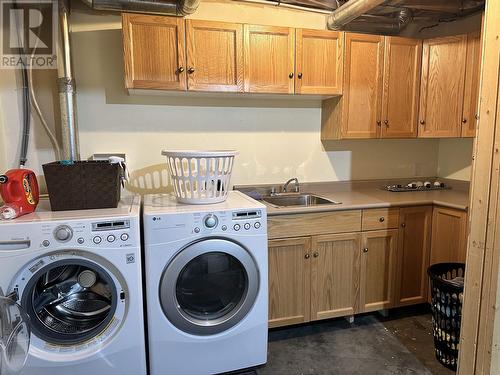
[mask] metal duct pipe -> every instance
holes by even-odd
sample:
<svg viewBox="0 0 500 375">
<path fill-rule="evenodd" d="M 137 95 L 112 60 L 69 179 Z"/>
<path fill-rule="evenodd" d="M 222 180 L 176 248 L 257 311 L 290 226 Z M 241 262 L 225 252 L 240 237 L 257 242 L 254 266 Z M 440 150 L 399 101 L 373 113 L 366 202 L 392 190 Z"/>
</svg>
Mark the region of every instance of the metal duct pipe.
<svg viewBox="0 0 500 375">
<path fill-rule="evenodd" d="M 404 8 L 399 10 L 399 12 L 386 15 L 379 15 L 365 14 L 352 21 L 343 27 L 342 29 L 348 31 L 377 33 L 393 35 L 394 34 L 399 34 L 413 19 L 413 15 L 411 10 Z"/>
<path fill-rule="evenodd" d="M 62 159 L 74 161 L 80 159 L 78 139 L 78 132 L 76 116 L 76 87 L 74 78 L 72 72 L 70 35 L 68 13 L 68 4 L 67 0 L 59 0 L 59 7 L 60 41 L 61 39 L 58 62 L 58 88 L 60 104 L 62 133 Z"/>
<path fill-rule="evenodd" d="M 369 12 L 369 11 L 385 2 L 387 0 L 350 0 L 350 1 L 341 6 L 334 11 L 330 15 L 327 20 L 327 25 L 328 29 L 335 30 L 339 30 L 345 25 L 357 18 L 363 14 Z"/>
<path fill-rule="evenodd" d="M 130 0 L 81 0 L 87 5 L 93 9 L 97 10 L 120 11 L 159 14 L 167 14 L 179 16 L 184 16 L 194 13 L 199 6 L 200 0 Z"/>
</svg>

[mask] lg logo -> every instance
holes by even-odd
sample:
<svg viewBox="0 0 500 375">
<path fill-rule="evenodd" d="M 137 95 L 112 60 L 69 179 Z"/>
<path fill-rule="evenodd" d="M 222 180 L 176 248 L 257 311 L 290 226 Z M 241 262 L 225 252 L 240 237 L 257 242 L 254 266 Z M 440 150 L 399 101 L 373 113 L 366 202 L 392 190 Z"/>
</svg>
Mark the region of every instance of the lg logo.
<svg viewBox="0 0 500 375">
<path fill-rule="evenodd" d="M 57 1 L 45 0 L 36 2 L 30 1 L 10 1 L 0 0 L 1 6 L 1 21 L 3 26 L 1 30 L 1 68 L 20 68 L 24 65 L 44 69 L 56 68 L 56 61 L 55 50 L 58 27 L 57 8 Z"/>
</svg>

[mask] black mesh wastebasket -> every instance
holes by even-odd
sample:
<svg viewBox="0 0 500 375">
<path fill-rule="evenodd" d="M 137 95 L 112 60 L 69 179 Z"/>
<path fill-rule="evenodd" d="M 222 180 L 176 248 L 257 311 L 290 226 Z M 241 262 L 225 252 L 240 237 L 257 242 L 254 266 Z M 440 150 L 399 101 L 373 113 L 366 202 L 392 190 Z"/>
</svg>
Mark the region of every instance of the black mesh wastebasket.
<svg viewBox="0 0 500 375">
<path fill-rule="evenodd" d="M 437 360 L 449 369 L 456 370 L 458 358 L 462 309 L 465 268 L 465 264 L 461 263 L 440 263 L 428 267 L 428 275 L 430 276 L 432 300 L 431 304 L 435 353 Z"/>
</svg>

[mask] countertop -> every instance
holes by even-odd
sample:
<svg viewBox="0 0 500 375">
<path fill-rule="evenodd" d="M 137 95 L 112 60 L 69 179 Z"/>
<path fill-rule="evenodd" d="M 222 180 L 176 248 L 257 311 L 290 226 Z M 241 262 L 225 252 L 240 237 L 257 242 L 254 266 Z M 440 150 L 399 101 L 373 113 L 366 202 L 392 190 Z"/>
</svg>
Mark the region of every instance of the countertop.
<svg viewBox="0 0 500 375">
<path fill-rule="evenodd" d="M 322 182 L 301 184 L 301 193 L 312 193 L 328 199 L 342 203 L 340 204 L 292 207 L 276 207 L 266 203 L 268 216 L 298 213 L 318 212 L 361 209 L 431 205 L 437 205 L 460 210 L 467 210 L 469 203 L 469 183 L 461 181 L 440 179 L 452 188 L 448 190 L 421 192 L 390 192 L 382 189 L 383 185 L 409 182 L 406 180 L 394 179 L 392 180 L 380 180 L 337 182 Z M 257 186 L 235 186 L 235 189 L 240 190 L 255 198 L 269 190 L 271 185 L 259 185 Z M 432 181 L 436 178 L 427 178 Z"/>
</svg>

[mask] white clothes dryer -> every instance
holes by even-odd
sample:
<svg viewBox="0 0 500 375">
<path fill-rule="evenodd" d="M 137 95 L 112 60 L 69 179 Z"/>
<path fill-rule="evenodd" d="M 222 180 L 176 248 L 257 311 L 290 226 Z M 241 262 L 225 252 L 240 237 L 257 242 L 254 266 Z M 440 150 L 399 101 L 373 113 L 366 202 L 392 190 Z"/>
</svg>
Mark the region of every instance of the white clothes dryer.
<svg viewBox="0 0 500 375">
<path fill-rule="evenodd" d="M 237 191 L 232 191 L 225 202 L 211 205 L 188 205 L 176 203 L 175 197 L 166 195 L 145 196 L 144 211 L 145 270 L 150 371 L 151 375 L 208 375 L 252 367 L 266 363 L 267 358 L 268 304 L 268 274 L 266 206 Z"/>
</svg>

